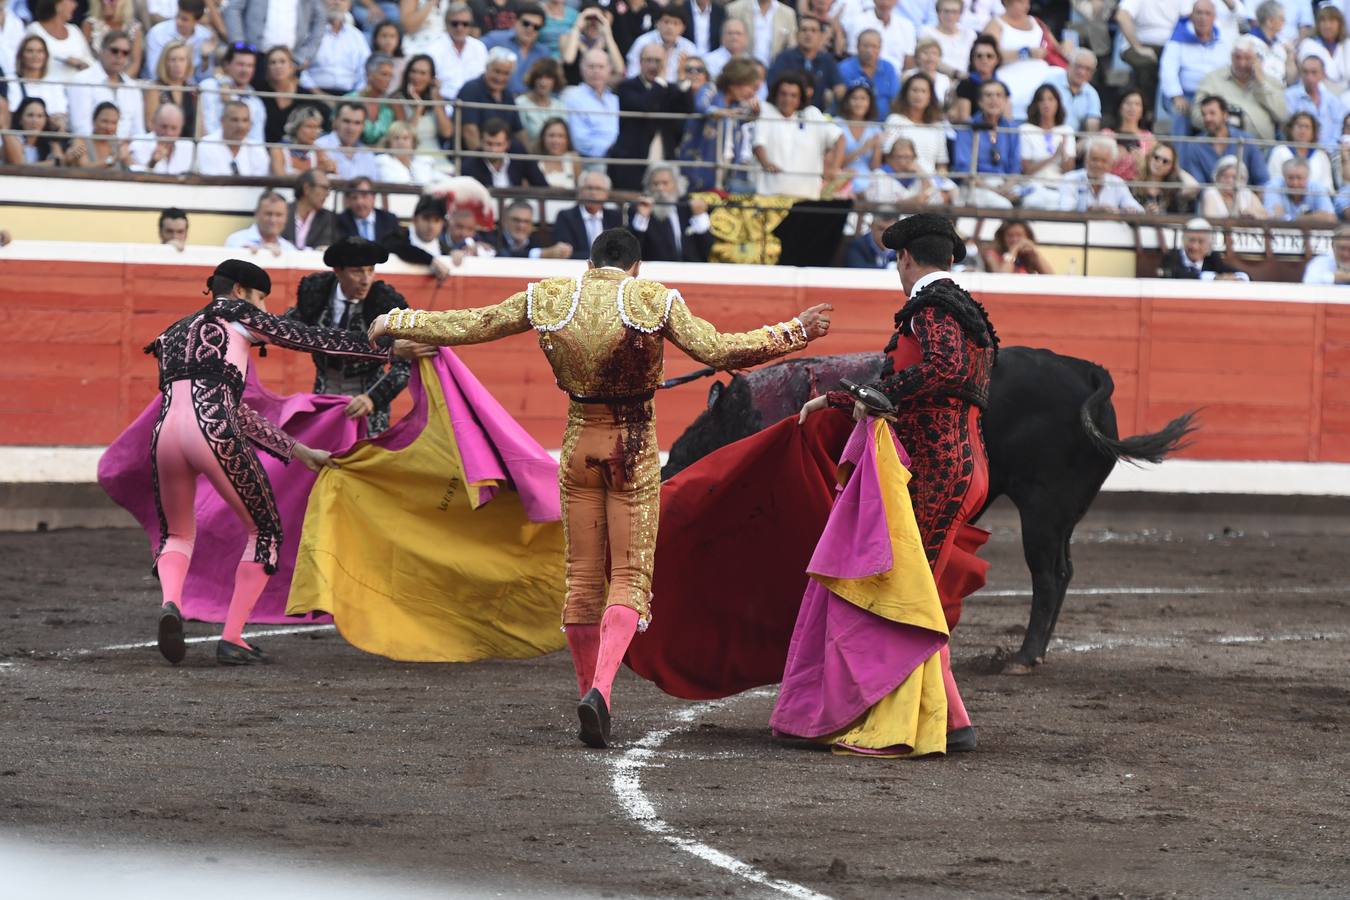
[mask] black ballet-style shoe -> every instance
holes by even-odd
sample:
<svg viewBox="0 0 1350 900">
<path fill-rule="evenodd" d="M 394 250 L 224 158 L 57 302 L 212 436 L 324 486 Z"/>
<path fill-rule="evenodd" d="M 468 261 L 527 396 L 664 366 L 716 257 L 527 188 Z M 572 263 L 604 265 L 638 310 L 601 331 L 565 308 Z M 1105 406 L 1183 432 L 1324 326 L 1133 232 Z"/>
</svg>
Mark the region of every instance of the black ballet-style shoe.
<svg viewBox="0 0 1350 900">
<path fill-rule="evenodd" d="M 611 717 L 606 703 L 601 693 L 595 688 L 591 688 L 578 704 L 577 710 L 580 722 L 579 738 L 586 746 L 594 748 L 605 748 L 609 746 L 611 730 Z"/>
<path fill-rule="evenodd" d="M 949 731 L 947 735 L 947 753 L 967 752 L 974 751 L 977 747 L 977 736 L 976 729 L 973 725 Z"/>
<path fill-rule="evenodd" d="M 218 664 L 230 666 L 242 666 L 262 664 L 266 660 L 263 656 L 246 647 L 231 642 L 221 638 L 217 643 L 216 652 L 216 660 Z"/>
<path fill-rule="evenodd" d="M 179 664 L 186 656 L 186 645 L 184 636 L 182 615 L 178 606 L 173 601 L 163 605 L 158 619 L 157 638 L 157 646 L 162 656 L 172 664 Z"/>
</svg>

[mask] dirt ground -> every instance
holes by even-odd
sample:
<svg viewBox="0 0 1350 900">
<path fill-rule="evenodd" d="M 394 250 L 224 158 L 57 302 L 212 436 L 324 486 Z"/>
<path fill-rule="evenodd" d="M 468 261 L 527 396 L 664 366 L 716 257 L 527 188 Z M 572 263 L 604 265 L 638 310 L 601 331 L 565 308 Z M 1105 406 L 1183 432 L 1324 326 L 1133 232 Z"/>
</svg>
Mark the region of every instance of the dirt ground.
<svg viewBox="0 0 1350 900">
<path fill-rule="evenodd" d="M 1047 664 L 1026 678 L 993 674 L 992 659 L 1021 640 L 1029 583 L 1009 516 L 996 516 L 990 595 L 973 599 L 953 642 L 957 675 L 981 736 L 977 753 L 917 761 L 864 761 L 778 744 L 769 736 L 770 689 L 702 707 L 672 700 L 625 670 L 616 688 L 616 750 L 588 751 L 575 741 L 571 666 L 563 653 L 525 663 L 403 665 L 357 652 L 330 630 L 263 640 L 277 664 L 243 671 L 216 667 L 211 644 L 194 645 L 184 666 L 170 669 L 152 649 L 93 649 L 152 639 L 157 596 L 139 531 L 109 530 L 0 535 L 7 577 L 0 592 L 0 833 L 48 846 L 160 851 L 199 863 L 235 853 L 305 871 L 354 866 L 515 895 L 811 897 L 970 896 L 1343 896 L 1350 881 L 1350 616 L 1349 517 L 1098 511 L 1078 531 L 1076 577 Z M 688 852 L 690 838 L 763 875 L 758 883 Z M 644 802 L 661 821 L 635 822 Z"/>
</svg>

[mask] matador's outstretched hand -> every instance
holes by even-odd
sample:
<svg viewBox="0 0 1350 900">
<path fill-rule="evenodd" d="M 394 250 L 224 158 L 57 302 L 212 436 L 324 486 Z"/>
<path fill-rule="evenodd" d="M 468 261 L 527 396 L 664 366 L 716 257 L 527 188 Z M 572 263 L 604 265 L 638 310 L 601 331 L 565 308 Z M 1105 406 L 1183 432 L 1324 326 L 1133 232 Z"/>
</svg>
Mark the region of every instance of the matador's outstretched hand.
<svg viewBox="0 0 1350 900">
<path fill-rule="evenodd" d="M 797 318 L 802 324 L 806 332 L 808 342 L 815 340 L 826 335 L 830 327 L 830 318 L 828 314 L 833 308 L 831 304 L 823 303 L 811 307 L 799 314 Z"/>
</svg>

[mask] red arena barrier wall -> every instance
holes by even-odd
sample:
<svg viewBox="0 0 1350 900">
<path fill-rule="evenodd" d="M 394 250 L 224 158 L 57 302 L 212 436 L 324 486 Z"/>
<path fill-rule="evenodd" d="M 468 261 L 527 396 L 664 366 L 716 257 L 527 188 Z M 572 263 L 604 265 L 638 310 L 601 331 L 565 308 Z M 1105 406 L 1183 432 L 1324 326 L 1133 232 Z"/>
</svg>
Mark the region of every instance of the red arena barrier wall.
<svg viewBox="0 0 1350 900">
<path fill-rule="evenodd" d="M 1296 285 L 973 274 L 960 279 L 987 307 L 1005 345 L 1026 344 L 1093 360 L 1109 368 L 1117 385 L 1114 399 L 1122 435 L 1153 430 L 1184 410 L 1202 407 L 1203 429 L 1185 456 L 1208 459 L 1350 462 L 1350 296 L 1342 300 L 1341 289 Z M 99 445 L 109 443 L 156 393 L 155 365 L 141 350 L 165 326 L 203 303 L 204 279 L 225 250 L 195 247 L 182 254 L 157 246 L 19 242 L 0 252 L 0 350 L 6 365 L 5 391 L 0 400 L 0 443 L 20 445 Z M 641 273 L 680 289 L 694 311 L 726 330 L 742 330 L 786 319 L 815 302 L 834 303 L 836 326 L 814 353 L 878 351 L 885 343 L 902 296 L 895 272 L 774 267 L 650 264 Z M 560 441 L 565 404 L 533 336 L 527 333 L 492 345 L 459 349 L 464 361 L 539 441 L 550 448 Z M 471 260 L 441 285 L 413 267 L 393 262 L 378 271 L 418 308 L 443 309 L 491 304 L 543 277 L 578 274 L 583 264 L 569 261 Z M 695 382 L 658 395 L 660 440 L 666 448 L 705 405 L 708 382 Z M 303 253 L 280 258 L 258 257 L 274 278 L 270 310 L 281 312 L 292 302 L 298 278 L 323 266 L 317 254 Z M 257 363 L 265 384 L 284 392 L 309 390 L 313 371 L 308 355 L 276 350 Z M 698 364 L 670 346 L 667 377 L 696 369 Z"/>
</svg>

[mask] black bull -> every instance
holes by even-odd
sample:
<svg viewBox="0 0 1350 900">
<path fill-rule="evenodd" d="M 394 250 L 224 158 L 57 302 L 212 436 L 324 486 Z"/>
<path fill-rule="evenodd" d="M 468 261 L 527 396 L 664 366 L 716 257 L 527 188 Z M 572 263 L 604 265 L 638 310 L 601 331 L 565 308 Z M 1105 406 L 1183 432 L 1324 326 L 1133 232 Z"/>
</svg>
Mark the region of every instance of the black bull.
<svg viewBox="0 0 1350 900">
<path fill-rule="evenodd" d="M 1032 577 L 1033 597 L 1029 623 L 1020 649 L 1009 663 L 1024 670 L 1043 661 L 1073 572 L 1070 551 L 1071 535 L 1118 460 L 1158 462 L 1181 447 L 1187 434 L 1195 430 L 1193 412 L 1177 417 L 1158 432 L 1120 439 L 1111 396 L 1115 386 L 1107 369 L 1093 363 L 1042 349 L 1009 346 L 1001 351 L 992 377 L 989 406 L 982 420 L 989 465 L 990 489 L 985 508 L 1001 495 L 1007 495 L 1019 511 L 1025 558 Z M 842 377 L 866 384 L 878 378 L 884 358 L 876 353 L 793 359 L 733 377 L 729 384 L 714 383 L 707 408 L 673 444 L 663 474 L 666 479 L 711 452 L 798 412 L 808 398 L 835 388 Z"/>
</svg>

